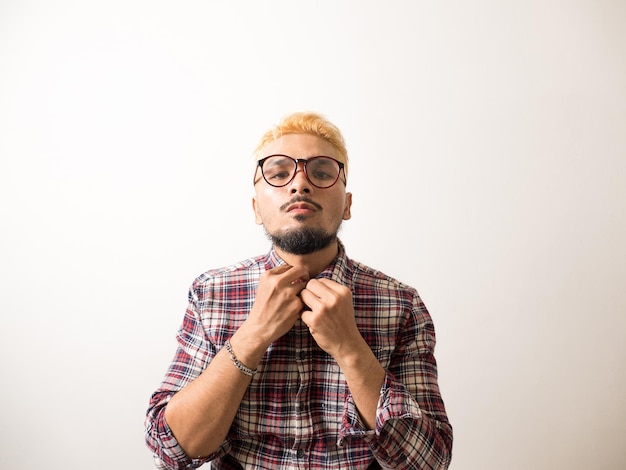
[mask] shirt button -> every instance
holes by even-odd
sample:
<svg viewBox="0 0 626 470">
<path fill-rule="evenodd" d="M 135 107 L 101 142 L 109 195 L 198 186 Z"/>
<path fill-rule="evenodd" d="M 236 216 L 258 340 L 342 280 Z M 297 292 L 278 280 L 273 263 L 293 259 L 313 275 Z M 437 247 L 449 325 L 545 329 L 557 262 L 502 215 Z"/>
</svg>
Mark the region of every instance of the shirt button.
<svg viewBox="0 0 626 470">
<path fill-rule="evenodd" d="M 302 458 L 304 455 L 304 450 L 299 448 L 297 451 L 297 456 L 298 458 Z"/>
<path fill-rule="evenodd" d="M 301 361 L 303 361 L 306 357 L 306 352 L 303 350 L 299 352 L 298 356 Z"/>
</svg>

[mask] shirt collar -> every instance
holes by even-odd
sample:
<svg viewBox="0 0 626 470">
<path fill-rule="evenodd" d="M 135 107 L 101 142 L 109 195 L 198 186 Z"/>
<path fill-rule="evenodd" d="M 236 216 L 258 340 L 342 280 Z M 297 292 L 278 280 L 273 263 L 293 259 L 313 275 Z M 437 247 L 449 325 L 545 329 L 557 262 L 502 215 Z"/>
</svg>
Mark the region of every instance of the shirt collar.
<svg viewBox="0 0 626 470">
<path fill-rule="evenodd" d="M 346 255 L 345 248 L 342 242 L 338 238 L 338 253 L 336 257 L 316 278 L 326 278 L 345 285 L 351 279 L 348 275 L 349 258 Z M 286 264 L 284 260 L 277 253 L 273 246 L 267 256 L 266 263 L 266 270 L 268 270 L 278 266 Z"/>
</svg>

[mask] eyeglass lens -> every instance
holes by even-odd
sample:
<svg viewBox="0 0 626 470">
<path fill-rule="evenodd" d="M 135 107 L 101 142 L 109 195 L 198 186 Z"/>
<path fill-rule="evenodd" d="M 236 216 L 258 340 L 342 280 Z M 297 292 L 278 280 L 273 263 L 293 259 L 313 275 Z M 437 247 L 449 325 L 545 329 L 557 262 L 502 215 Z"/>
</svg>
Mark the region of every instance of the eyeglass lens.
<svg viewBox="0 0 626 470">
<path fill-rule="evenodd" d="M 338 180 L 340 169 L 339 165 L 334 159 L 327 157 L 321 156 L 308 159 L 305 163 L 305 172 L 308 179 L 312 184 L 320 188 L 326 188 L 331 186 Z M 293 177 L 297 169 L 297 164 L 295 160 L 286 156 L 269 156 L 263 163 L 262 168 L 263 176 L 270 185 L 281 187 L 289 183 Z"/>
</svg>

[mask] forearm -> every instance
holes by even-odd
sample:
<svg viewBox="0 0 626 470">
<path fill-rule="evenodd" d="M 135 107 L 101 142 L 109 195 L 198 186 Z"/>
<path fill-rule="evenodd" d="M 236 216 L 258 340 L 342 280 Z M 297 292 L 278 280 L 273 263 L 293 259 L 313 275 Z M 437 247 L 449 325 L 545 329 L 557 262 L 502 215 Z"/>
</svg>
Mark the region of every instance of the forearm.
<svg viewBox="0 0 626 470">
<path fill-rule="evenodd" d="M 367 344 L 363 341 L 360 347 L 349 354 L 342 357 L 337 361 L 345 377 L 351 395 L 357 408 L 364 425 L 369 429 L 374 429 L 376 421 L 377 407 L 380 396 L 380 392 L 384 382 L 386 373 Z"/>
<path fill-rule="evenodd" d="M 222 348 L 202 374 L 171 398 L 165 410 L 165 419 L 181 447 L 190 458 L 197 458 L 211 454 L 224 442 L 251 379 L 235 367 L 226 349 Z M 237 332 L 230 340 L 233 349 L 241 362 L 254 369 L 260 360 L 267 346 L 247 340 L 244 333 Z"/>
<path fill-rule="evenodd" d="M 452 429 L 444 414 L 439 416 L 428 413 L 418 404 L 403 384 L 394 379 L 393 375 L 387 372 L 381 392 L 374 431 L 364 429 L 360 413 L 356 410 L 357 406 L 353 396 L 347 403 L 346 414 L 338 442 L 340 446 L 354 439 L 365 439 L 369 444 L 377 461 L 381 464 L 382 468 L 390 470 L 398 468 L 419 470 L 424 469 L 446 469 L 450 463 L 452 447 Z M 362 422 L 357 421 L 357 413 Z"/>
</svg>

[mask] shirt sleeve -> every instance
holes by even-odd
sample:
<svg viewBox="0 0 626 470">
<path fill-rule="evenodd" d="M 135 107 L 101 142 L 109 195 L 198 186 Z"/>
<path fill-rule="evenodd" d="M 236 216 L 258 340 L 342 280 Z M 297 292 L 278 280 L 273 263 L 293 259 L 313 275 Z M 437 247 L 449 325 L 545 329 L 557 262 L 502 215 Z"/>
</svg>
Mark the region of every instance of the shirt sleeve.
<svg viewBox="0 0 626 470">
<path fill-rule="evenodd" d="M 175 438 L 164 417 L 166 406 L 172 396 L 201 374 L 216 352 L 214 347 L 207 338 L 201 322 L 198 316 L 196 306 L 197 297 L 193 288 L 189 292 L 189 305 L 186 311 L 183 323 L 177 335 L 178 348 L 174 357 L 160 386 L 151 396 L 145 422 L 145 435 L 146 443 L 153 454 L 156 466 L 159 470 L 190 469 L 197 468 L 216 456 L 228 451 L 226 442 L 219 451 L 210 456 L 195 459 L 187 456 Z"/>
<path fill-rule="evenodd" d="M 413 310 L 399 336 L 398 343 L 392 356 L 380 394 L 377 410 L 375 430 L 367 430 L 362 423 L 352 397 L 348 394 L 342 426 L 338 441 L 338 445 L 349 445 L 350 439 L 365 439 L 380 465 L 386 469 L 446 469 L 450 465 L 453 437 L 452 428 L 448 420 L 437 382 L 437 368 L 434 355 L 435 335 L 433 323 L 421 300 L 416 296 Z"/>
</svg>

